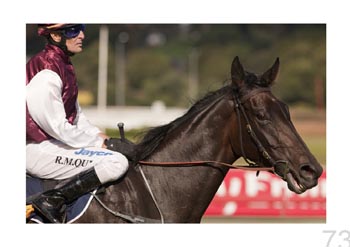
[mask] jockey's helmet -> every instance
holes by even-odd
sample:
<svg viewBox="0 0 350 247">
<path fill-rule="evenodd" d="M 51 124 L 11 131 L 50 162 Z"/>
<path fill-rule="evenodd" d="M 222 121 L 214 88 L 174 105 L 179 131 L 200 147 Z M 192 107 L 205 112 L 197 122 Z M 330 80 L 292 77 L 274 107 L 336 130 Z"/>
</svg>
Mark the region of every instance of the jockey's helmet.
<svg viewBox="0 0 350 247">
<path fill-rule="evenodd" d="M 80 31 L 84 31 L 85 29 L 85 25 L 83 24 L 38 24 L 38 35 L 41 36 L 46 36 L 46 37 L 52 32 L 59 32 L 65 36 L 65 38 L 69 38 L 67 39 L 73 38 L 79 35 Z"/>
</svg>

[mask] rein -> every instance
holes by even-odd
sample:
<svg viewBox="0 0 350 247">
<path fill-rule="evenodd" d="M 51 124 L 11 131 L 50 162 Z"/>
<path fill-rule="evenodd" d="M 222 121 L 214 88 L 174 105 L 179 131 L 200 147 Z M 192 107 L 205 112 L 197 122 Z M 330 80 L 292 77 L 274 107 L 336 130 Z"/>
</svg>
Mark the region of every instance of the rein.
<svg viewBox="0 0 350 247">
<path fill-rule="evenodd" d="M 248 166 L 236 166 L 236 165 L 223 162 L 215 161 L 190 161 L 170 162 L 159 162 L 143 161 L 139 161 L 138 163 L 143 165 L 160 166 L 196 166 L 196 165 L 200 166 L 207 165 L 218 166 L 222 166 L 227 167 L 231 169 L 237 169 L 255 171 L 274 171 L 274 167 L 259 167 L 255 165 L 251 165 L 251 163 L 250 162 Z"/>
</svg>

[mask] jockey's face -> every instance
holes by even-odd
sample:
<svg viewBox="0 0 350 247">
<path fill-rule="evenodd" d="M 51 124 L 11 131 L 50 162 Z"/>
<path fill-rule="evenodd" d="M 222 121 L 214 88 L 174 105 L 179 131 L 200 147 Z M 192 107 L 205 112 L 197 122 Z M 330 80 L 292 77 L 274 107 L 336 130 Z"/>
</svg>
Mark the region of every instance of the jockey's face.
<svg viewBox="0 0 350 247">
<path fill-rule="evenodd" d="M 80 31 L 79 35 L 73 38 L 67 39 L 66 40 L 66 44 L 68 51 L 69 51 L 73 53 L 78 53 L 82 51 L 83 50 L 82 45 L 83 47 L 83 41 L 85 37 L 85 36 L 83 31 Z"/>
<path fill-rule="evenodd" d="M 82 31 L 80 31 L 78 35 L 76 37 L 72 38 L 66 38 L 66 44 L 67 50 L 75 54 L 78 53 L 79 53 L 83 50 L 82 45 L 83 47 L 83 41 L 85 37 L 84 32 Z M 62 38 L 61 34 L 57 33 L 51 33 L 50 35 L 55 42 L 61 42 Z"/>
</svg>

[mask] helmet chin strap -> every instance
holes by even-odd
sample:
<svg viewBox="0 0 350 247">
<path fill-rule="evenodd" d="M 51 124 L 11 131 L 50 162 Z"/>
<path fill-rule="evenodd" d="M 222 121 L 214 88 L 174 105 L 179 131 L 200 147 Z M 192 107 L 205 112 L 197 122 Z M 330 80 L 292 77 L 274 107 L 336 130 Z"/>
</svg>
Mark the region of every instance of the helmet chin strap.
<svg viewBox="0 0 350 247">
<path fill-rule="evenodd" d="M 57 46 L 63 50 L 65 54 L 67 54 L 69 56 L 74 56 L 75 54 L 69 51 L 66 45 L 66 39 L 67 41 L 66 37 L 63 36 L 65 35 L 61 35 L 61 39 L 60 42 L 57 42 L 52 39 L 53 38 L 49 36 L 48 38 L 48 42 L 53 45 Z"/>
</svg>

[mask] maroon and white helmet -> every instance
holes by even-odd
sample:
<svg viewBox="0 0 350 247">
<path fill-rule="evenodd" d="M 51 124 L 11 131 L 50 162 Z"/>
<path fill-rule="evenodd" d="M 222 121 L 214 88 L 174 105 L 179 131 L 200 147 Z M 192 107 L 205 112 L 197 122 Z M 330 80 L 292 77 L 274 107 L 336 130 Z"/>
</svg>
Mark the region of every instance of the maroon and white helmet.
<svg viewBox="0 0 350 247">
<path fill-rule="evenodd" d="M 84 31 L 85 29 L 85 25 L 83 24 L 69 24 L 59 23 L 57 24 L 38 24 L 38 35 L 41 36 L 47 36 L 51 33 L 49 32 L 58 31 L 62 31 L 62 34 L 67 38 L 73 38 L 79 35 L 80 31 Z"/>
</svg>

